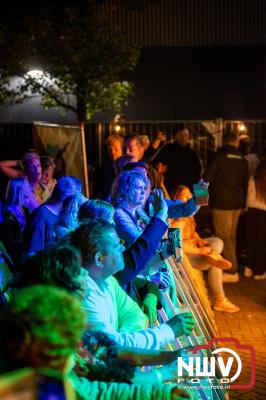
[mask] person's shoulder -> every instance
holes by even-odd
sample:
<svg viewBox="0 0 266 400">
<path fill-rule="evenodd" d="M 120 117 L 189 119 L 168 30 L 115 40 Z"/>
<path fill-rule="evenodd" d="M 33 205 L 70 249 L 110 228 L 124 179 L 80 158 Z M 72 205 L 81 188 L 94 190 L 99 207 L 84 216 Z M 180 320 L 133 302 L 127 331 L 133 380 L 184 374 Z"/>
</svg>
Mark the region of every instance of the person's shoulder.
<svg viewBox="0 0 266 400">
<path fill-rule="evenodd" d="M 119 207 L 115 209 L 115 213 L 114 217 L 117 218 L 124 218 L 129 217 L 129 213 L 127 212 L 122 208 Z"/>
<path fill-rule="evenodd" d="M 192 147 L 188 146 L 182 146 L 182 149 L 180 149 L 180 152 L 182 152 L 188 156 L 191 157 L 197 157 L 198 159 L 198 155 L 197 153 Z"/>
<path fill-rule="evenodd" d="M 108 286 L 109 291 L 113 292 L 119 290 L 117 291 L 121 291 L 121 289 L 122 289 L 117 280 L 114 276 L 109 276 L 111 277 L 108 277 L 105 281 L 107 288 Z"/>
<path fill-rule="evenodd" d="M 167 148 L 174 148 L 176 144 L 176 142 L 172 142 L 170 141 L 166 143 L 165 144 L 162 148 L 162 149 Z"/>
<path fill-rule="evenodd" d="M 125 213 L 124 212 L 124 210 L 122 208 L 118 207 L 116 208 L 115 209 L 115 214 Z"/>
<path fill-rule="evenodd" d="M 109 276 L 105 281 L 108 285 L 112 285 L 115 286 L 119 285 L 118 281 L 117 280 L 114 276 Z"/>
<path fill-rule="evenodd" d="M 116 207 L 118 208 L 115 208 L 114 214 L 114 218 L 116 218 L 124 215 L 125 213 L 120 207 Z"/>
<path fill-rule="evenodd" d="M 230 148 L 226 154 L 226 158 L 233 159 L 241 163 L 244 168 L 248 168 L 248 163 L 245 157 L 236 147 L 232 147 L 231 150 Z"/>
<path fill-rule="evenodd" d="M 173 142 L 168 142 L 162 146 L 159 150 L 158 154 L 160 154 L 164 152 L 176 151 L 175 150 L 175 143 Z"/>
<path fill-rule="evenodd" d="M 212 162 L 215 162 L 219 160 L 226 159 L 228 152 L 225 148 L 221 147 L 219 148 L 218 148 L 216 152 L 213 152 L 210 158 L 211 163 Z"/>
<path fill-rule="evenodd" d="M 49 209 L 44 205 L 46 204 L 41 204 L 41 205 L 36 208 L 36 209 L 32 211 L 31 215 L 36 215 L 45 214 L 49 212 L 50 213 Z"/>
<path fill-rule="evenodd" d="M 30 217 L 31 219 L 39 215 L 40 214 L 42 214 L 43 210 L 43 205 L 41 205 L 39 206 L 33 210 L 30 214 Z"/>
<path fill-rule="evenodd" d="M 46 204 L 42 204 L 32 211 L 29 217 L 30 221 L 42 219 L 48 217 L 46 216 L 52 214 L 45 205 Z"/>
</svg>

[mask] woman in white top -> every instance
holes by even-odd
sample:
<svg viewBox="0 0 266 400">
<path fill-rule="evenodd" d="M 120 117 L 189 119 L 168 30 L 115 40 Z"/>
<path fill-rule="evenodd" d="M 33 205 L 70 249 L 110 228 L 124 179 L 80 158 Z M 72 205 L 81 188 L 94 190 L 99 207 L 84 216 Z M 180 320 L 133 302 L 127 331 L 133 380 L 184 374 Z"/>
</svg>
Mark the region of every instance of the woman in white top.
<svg viewBox="0 0 266 400">
<path fill-rule="evenodd" d="M 247 277 L 253 277 L 257 280 L 262 280 L 266 279 L 266 158 L 263 158 L 259 163 L 254 176 L 250 178 L 249 182 L 247 200 L 247 241 L 248 263 L 248 267 L 245 267 L 244 275 Z"/>
</svg>

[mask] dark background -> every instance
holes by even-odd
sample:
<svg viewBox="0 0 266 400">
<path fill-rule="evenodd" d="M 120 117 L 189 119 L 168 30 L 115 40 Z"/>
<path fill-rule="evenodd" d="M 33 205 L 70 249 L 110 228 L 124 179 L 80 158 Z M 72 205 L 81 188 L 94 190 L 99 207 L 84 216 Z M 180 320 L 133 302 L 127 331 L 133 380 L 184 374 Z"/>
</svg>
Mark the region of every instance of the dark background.
<svg viewBox="0 0 266 400">
<path fill-rule="evenodd" d="M 235 46 L 237 47 L 204 47 L 172 48 L 156 47 L 143 48 L 136 71 L 124 78 L 130 78 L 135 84 L 134 94 L 129 100 L 129 104 L 124 111 L 127 120 L 167 120 L 190 119 L 212 119 L 216 118 L 233 119 L 266 119 L 266 100 L 264 52 L 264 47 Z M 11 107 L 0 107 L 0 122 L 29 122 L 34 120 L 58 123 L 71 123 L 76 121 L 75 115 L 71 113 L 64 115 L 55 109 L 41 110 L 39 106 L 39 98 L 35 98 L 23 104 Z M 96 116 L 96 119 L 109 119 L 108 115 L 103 114 Z"/>
</svg>

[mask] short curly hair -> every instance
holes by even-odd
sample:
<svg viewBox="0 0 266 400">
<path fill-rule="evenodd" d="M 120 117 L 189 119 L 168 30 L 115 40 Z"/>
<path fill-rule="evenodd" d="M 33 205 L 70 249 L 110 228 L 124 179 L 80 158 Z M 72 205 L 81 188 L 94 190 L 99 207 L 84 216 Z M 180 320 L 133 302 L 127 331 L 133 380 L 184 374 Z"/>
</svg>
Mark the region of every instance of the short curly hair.
<svg viewBox="0 0 266 400">
<path fill-rule="evenodd" d="M 81 339 L 86 326 L 86 316 L 81 304 L 77 298 L 73 297 L 63 289 L 57 288 L 50 286 L 36 285 L 17 291 L 14 297 L 1 314 L 0 318 L 1 330 L 0 334 L 1 346 L 1 360 L 6 371 L 18 368 L 29 367 L 43 368 L 42 367 L 61 369 L 63 368 L 69 356 L 74 353 L 78 344 Z"/>
</svg>

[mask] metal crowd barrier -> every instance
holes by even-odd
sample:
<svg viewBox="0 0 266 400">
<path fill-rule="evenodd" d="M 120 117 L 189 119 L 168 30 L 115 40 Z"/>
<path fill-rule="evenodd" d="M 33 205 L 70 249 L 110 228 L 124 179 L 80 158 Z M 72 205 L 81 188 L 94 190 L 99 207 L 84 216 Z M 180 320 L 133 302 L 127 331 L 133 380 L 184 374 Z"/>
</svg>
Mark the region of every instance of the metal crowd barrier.
<svg viewBox="0 0 266 400">
<path fill-rule="evenodd" d="M 173 274 L 176 288 L 176 292 L 178 303 L 178 308 L 174 307 L 173 303 L 169 295 L 166 291 L 161 291 L 161 296 L 168 308 L 168 316 L 170 308 L 172 315 L 186 311 L 190 311 L 193 315 L 195 323 L 194 329 L 189 336 L 184 336 L 176 339 L 174 343 L 167 347 L 172 350 L 183 348 L 188 346 L 193 347 L 200 345 L 207 345 L 209 341 L 217 336 L 214 320 L 210 316 L 206 309 L 206 304 L 209 302 L 207 296 L 202 287 L 195 285 L 195 280 L 193 276 L 193 269 L 186 255 L 182 255 L 182 259 L 171 256 L 167 258 L 162 258 L 163 265 Z M 185 381 L 180 387 L 192 387 L 194 398 L 198 400 L 225 400 L 227 397 L 224 390 L 218 388 L 220 385 L 216 376 L 211 383 L 205 378 L 198 383 L 190 382 Z M 212 355 L 210 352 L 216 348 L 212 345 L 210 349 L 199 349 L 196 356 L 203 356 L 207 357 Z M 158 313 L 158 318 L 165 322 L 169 319 L 164 307 Z M 216 374 L 218 378 L 222 377 L 218 366 L 216 362 Z"/>
</svg>

